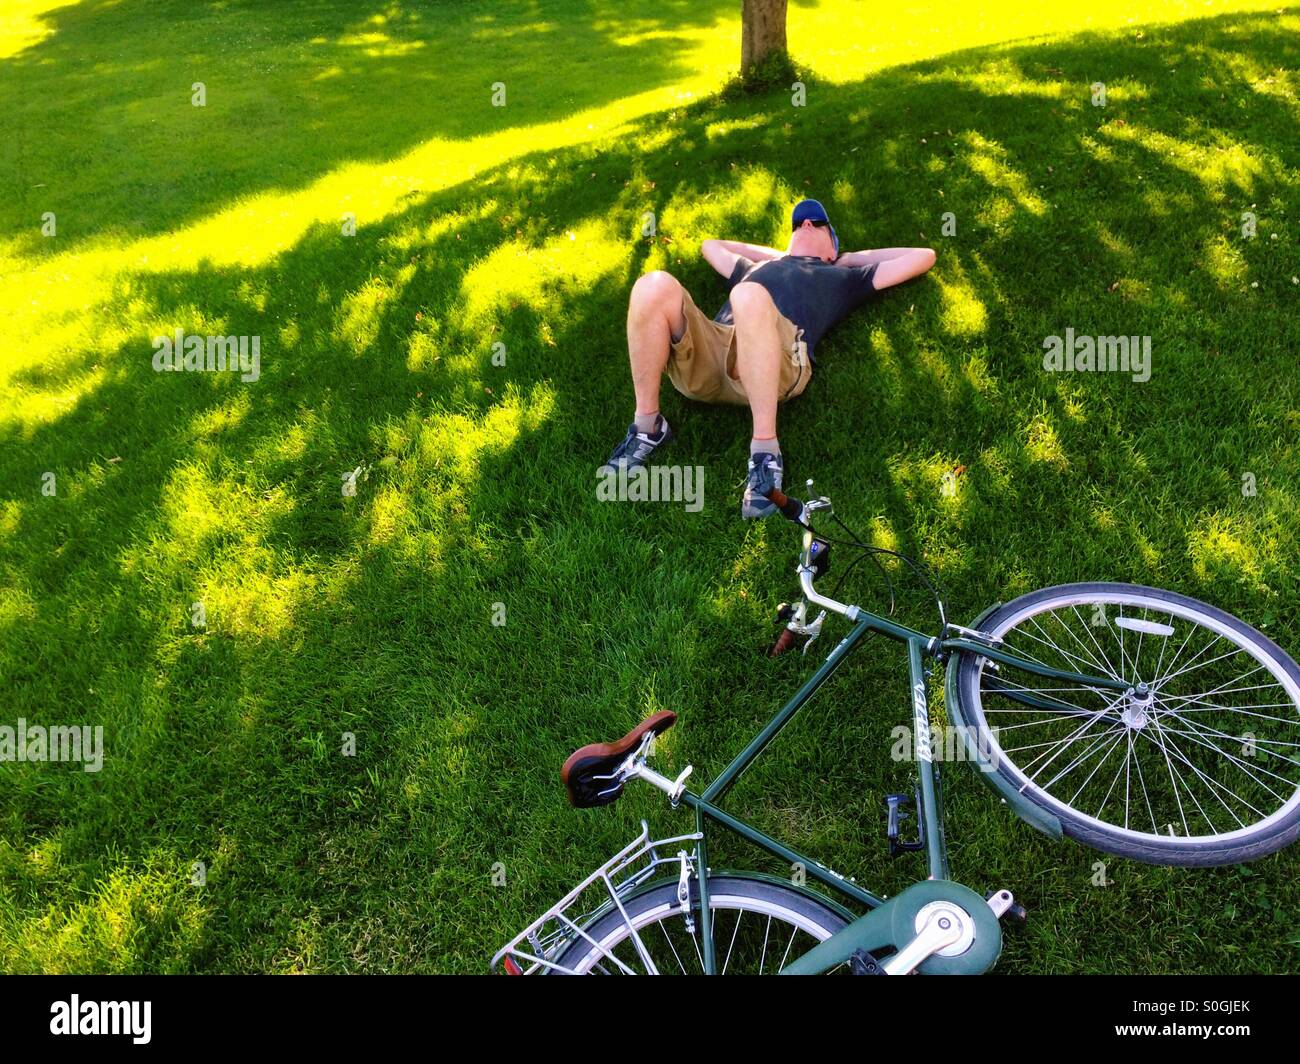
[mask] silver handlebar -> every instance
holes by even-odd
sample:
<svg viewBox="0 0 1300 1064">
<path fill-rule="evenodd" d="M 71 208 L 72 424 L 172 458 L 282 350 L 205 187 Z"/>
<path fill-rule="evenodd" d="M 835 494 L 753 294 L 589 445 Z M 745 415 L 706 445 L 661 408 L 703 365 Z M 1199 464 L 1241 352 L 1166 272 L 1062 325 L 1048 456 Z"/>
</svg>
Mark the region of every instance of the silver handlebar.
<svg viewBox="0 0 1300 1064">
<path fill-rule="evenodd" d="M 856 621 L 860 613 L 860 609 L 855 605 L 842 603 L 818 593 L 813 586 L 814 572 L 810 566 L 800 564 L 797 569 L 803 594 L 809 604 L 841 615 L 852 621 Z"/>
<path fill-rule="evenodd" d="M 815 573 L 812 567 L 812 553 L 813 533 L 807 527 L 809 518 L 812 513 L 820 511 L 833 512 L 830 499 L 825 495 L 803 503 L 799 523 L 804 526 L 803 541 L 797 571 L 804 597 L 809 604 L 843 616 L 854 622 L 861 610 L 855 605 L 842 603 L 818 593 L 813 584 Z M 810 478 L 806 483 L 810 491 L 814 484 Z"/>
</svg>

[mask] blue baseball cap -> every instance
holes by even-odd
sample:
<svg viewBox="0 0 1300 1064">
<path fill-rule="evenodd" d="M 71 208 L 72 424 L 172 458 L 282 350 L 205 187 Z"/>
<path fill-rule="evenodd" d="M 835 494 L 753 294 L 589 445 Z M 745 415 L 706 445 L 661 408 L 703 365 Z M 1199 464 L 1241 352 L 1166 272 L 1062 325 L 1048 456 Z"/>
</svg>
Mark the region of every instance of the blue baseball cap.
<svg viewBox="0 0 1300 1064">
<path fill-rule="evenodd" d="M 821 221 L 826 223 L 832 237 L 835 253 L 838 258 L 839 252 L 838 237 L 830 223 L 828 215 L 822 204 L 814 199 L 804 199 L 793 207 L 791 219 L 792 230 L 801 226 L 804 221 L 809 220 L 816 222 Z"/>
</svg>

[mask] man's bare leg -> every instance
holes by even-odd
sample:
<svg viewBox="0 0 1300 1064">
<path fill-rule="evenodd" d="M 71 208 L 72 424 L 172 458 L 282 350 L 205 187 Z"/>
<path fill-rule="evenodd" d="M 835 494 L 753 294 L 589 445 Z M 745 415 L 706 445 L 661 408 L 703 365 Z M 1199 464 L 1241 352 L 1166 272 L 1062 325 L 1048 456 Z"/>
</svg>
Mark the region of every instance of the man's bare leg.
<svg viewBox="0 0 1300 1064">
<path fill-rule="evenodd" d="M 736 370 L 748 396 L 753 424 L 748 481 L 742 505 L 742 515 L 748 517 L 766 516 L 776 510 L 766 499 L 765 493 L 773 487 L 780 488 L 783 471 L 776 427 L 777 407 L 783 351 L 777 321 L 779 313 L 768 291 L 757 283 L 743 282 L 734 287 L 730 295 L 736 330 L 737 355 Z"/>
<path fill-rule="evenodd" d="M 645 464 L 657 448 L 671 441 L 673 433 L 659 412 L 660 385 L 670 356 L 672 340 L 681 338 L 686 328 L 683 306 L 684 289 L 676 279 L 665 271 L 655 271 L 639 277 L 630 294 L 627 324 L 628 347 L 636 404 L 633 422 L 625 438 L 602 467 L 602 471 Z"/>
<path fill-rule="evenodd" d="M 660 385 L 669 358 L 672 339 L 679 339 L 686 329 L 683 308 L 683 287 L 672 275 L 664 271 L 654 271 L 641 276 L 634 285 L 630 296 L 627 323 L 628 348 L 635 396 L 637 424 L 646 431 L 653 426 L 659 407 Z"/>
<path fill-rule="evenodd" d="M 742 282 L 733 289 L 730 297 L 736 328 L 737 356 L 737 371 L 748 397 L 753 423 L 754 440 L 775 442 L 778 394 L 783 353 L 777 326 L 778 311 L 769 293 L 762 286 L 752 282 Z"/>
</svg>

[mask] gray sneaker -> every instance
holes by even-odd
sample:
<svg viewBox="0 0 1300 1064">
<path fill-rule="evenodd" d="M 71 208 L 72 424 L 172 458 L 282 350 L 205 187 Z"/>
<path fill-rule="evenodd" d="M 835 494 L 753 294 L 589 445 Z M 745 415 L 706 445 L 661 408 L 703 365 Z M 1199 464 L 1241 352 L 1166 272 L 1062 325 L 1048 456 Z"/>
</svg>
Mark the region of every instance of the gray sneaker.
<svg viewBox="0 0 1300 1064">
<path fill-rule="evenodd" d="M 648 434 L 639 432 L 634 423 L 630 426 L 624 439 L 614 450 L 599 472 L 616 471 L 622 466 L 628 469 L 644 465 L 655 450 L 673 439 L 673 432 L 661 413 L 656 421 L 656 431 Z"/>
<path fill-rule="evenodd" d="M 765 452 L 757 452 L 750 456 L 748 468 L 748 478 L 742 501 L 742 517 L 747 519 L 767 517 L 777 512 L 777 508 L 766 496 L 773 488 L 780 489 L 782 485 L 783 469 L 781 456 Z"/>
</svg>

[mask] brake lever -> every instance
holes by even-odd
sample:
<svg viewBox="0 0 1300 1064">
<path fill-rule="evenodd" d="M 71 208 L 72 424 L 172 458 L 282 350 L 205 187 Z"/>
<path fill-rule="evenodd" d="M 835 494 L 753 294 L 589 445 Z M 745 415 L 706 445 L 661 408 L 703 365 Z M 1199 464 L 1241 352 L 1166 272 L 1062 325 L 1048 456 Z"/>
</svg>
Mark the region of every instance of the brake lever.
<svg viewBox="0 0 1300 1064">
<path fill-rule="evenodd" d="M 811 497 L 814 481 L 810 478 L 805 482 L 810 496 L 810 500 L 805 506 L 806 512 L 810 513 L 820 511 L 824 511 L 829 514 L 833 514 L 833 510 L 831 502 L 828 496 L 822 495 L 813 500 Z"/>
<path fill-rule="evenodd" d="M 811 645 L 819 638 L 826 615 L 826 611 L 822 609 L 814 621 L 800 630 L 802 634 L 806 634 L 808 637 L 802 648 L 802 654 L 806 656 Z"/>
</svg>

